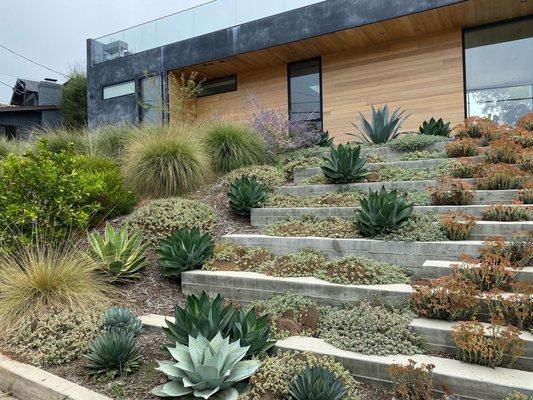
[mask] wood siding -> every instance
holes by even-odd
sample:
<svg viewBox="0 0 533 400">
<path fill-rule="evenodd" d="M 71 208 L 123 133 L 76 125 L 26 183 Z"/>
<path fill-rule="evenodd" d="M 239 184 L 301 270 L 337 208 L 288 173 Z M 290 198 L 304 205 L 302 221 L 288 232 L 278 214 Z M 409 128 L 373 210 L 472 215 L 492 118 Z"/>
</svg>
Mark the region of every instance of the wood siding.
<svg viewBox="0 0 533 400">
<path fill-rule="evenodd" d="M 387 104 L 394 109 L 401 107 L 411 115 L 404 124 L 401 130 L 416 130 L 424 120 L 433 117 L 440 117 L 455 124 L 464 118 L 463 70 L 462 59 L 462 32 L 458 29 L 453 31 L 389 44 L 365 51 L 355 50 L 323 56 L 323 85 L 324 127 L 333 135 L 340 138 L 347 132 L 354 133 L 358 132 L 351 123 L 358 123 L 358 111 L 368 116 L 371 105 L 380 105 Z"/>
<path fill-rule="evenodd" d="M 254 94 L 264 107 L 270 109 L 278 109 L 287 110 L 288 97 L 287 86 L 287 67 L 284 63 L 276 66 L 257 70 L 238 73 L 237 80 L 237 91 L 230 92 L 217 95 L 202 97 L 197 100 L 197 111 L 199 117 L 209 117 L 215 114 L 219 114 L 222 118 L 234 121 L 245 121 L 250 117 L 249 98 L 250 94 Z"/>
<path fill-rule="evenodd" d="M 323 92 L 324 126 L 332 135 L 341 139 L 347 139 L 346 132 L 357 133 L 351 122 L 358 123 L 358 111 L 368 115 L 371 105 L 388 104 L 390 108 L 401 107 L 411 114 L 401 130 L 416 130 L 423 121 L 433 116 L 440 117 L 455 124 L 464 118 L 462 49 L 461 29 L 404 40 L 368 48 L 323 55 Z M 265 68 L 238 73 L 238 91 L 200 98 L 197 102 L 197 111 L 200 118 L 217 114 L 226 119 L 240 121 L 249 119 L 248 99 L 249 93 L 255 93 L 266 108 L 287 109 L 287 65 L 285 63 Z"/>
</svg>

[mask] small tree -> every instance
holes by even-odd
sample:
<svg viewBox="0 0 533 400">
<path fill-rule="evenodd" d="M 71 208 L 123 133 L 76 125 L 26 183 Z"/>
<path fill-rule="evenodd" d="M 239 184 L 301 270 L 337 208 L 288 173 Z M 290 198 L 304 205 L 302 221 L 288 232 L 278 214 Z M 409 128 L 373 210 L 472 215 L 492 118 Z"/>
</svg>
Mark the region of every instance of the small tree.
<svg viewBox="0 0 533 400">
<path fill-rule="evenodd" d="M 63 94 L 62 109 L 65 127 L 73 128 L 79 128 L 84 127 L 87 123 L 87 82 L 86 75 L 78 70 L 74 70 L 70 73 L 68 81 L 63 86 Z"/>
</svg>

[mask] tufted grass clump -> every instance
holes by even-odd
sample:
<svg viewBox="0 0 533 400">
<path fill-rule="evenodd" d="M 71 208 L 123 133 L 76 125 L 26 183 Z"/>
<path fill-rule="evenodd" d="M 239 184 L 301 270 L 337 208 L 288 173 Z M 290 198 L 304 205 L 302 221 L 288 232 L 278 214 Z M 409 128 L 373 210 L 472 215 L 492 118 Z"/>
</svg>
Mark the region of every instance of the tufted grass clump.
<svg viewBox="0 0 533 400">
<path fill-rule="evenodd" d="M 6 156 L 11 153 L 18 155 L 22 154 L 25 148 L 29 145 L 25 142 L 17 140 L 10 140 L 0 135 L 0 160 Z"/>
<path fill-rule="evenodd" d="M 64 151 L 71 149 L 77 154 L 90 154 L 90 140 L 86 132 L 81 129 L 72 129 L 64 127 L 57 127 L 53 128 L 49 127 L 44 127 L 34 133 L 38 139 L 39 142 L 44 144 L 46 149 L 53 153 L 58 154 Z"/>
<path fill-rule="evenodd" d="M 85 310 L 107 304 L 111 290 L 98 271 L 99 266 L 74 245 L 58 245 L 36 244 L 25 246 L 13 251 L 0 253 L 0 263 L 2 270 L 0 277 L 0 331 L 12 329 L 32 316 L 54 307 L 59 311 L 68 310 Z"/>
<path fill-rule="evenodd" d="M 129 143 L 139 131 L 136 127 L 126 124 L 119 125 L 109 125 L 100 127 L 94 132 L 89 133 L 91 152 L 96 155 L 114 158 L 121 158 L 123 155 Z"/>
<path fill-rule="evenodd" d="M 0 346 L 16 356 L 33 365 L 42 366 L 51 366 L 65 364 L 77 359 L 88 350 L 90 344 L 98 335 L 101 331 L 103 320 L 103 312 L 98 306 L 93 309 L 83 311 L 75 310 L 60 310 L 52 308 L 44 312 L 40 312 L 26 319 L 14 330 L 8 333 L 0 339 Z"/>
<path fill-rule="evenodd" d="M 255 177 L 257 181 L 264 185 L 267 189 L 271 190 L 275 187 L 283 185 L 285 182 L 285 177 L 282 171 L 277 167 L 266 165 L 252 165 L 245 167 L 236 169 L 224 176 L 224 182 L 227 186 L 244 176 L 250 178 Z"/>
<path fill-rule="evenodd" d="M 409 324 L 414 316 L 406 307 L 402 308 L 393 307 L 388 305 L 373 305 L 366 301 L 345 306 L 338 309 L 331 309 L 323 314 L 320 325 L 320 331 L 319 336 L 327 342 L 341 349 L 373 355 L 385 355 L 398 354 L 411 355 L 423 352 L 423 344 L 420 338 L 409 329 Z"/>
<path fill-rule="evenodd" d="M 126 183 L 139 194 L 149 197 L 170 197 L 187 193 L 196 189 L 206 182 L 210 175 L 209 159 L 205 153 L 198 139 L 194 128 L 173 125 L 163 127 L 145 126 L 139 134 L 129 142 L 125 154 L 123 165 L 123 171 Z"/>
<path fill-rule="evenodd" d="M 347 370 L 333 358 L 328 356 L 320 357 L 312 353 L 301 353 L 285 352 L 278 355 L 265 357 L 262 365 L 257 372 L 250 378 L 251 390 L 243 399 L 248 400 L 283 399 L 289 398 L 289 386 L 293 378 L 302 372 L 308 367 L 310 368 L 319 366 L 324 369 L 333 373 L 337 379 L 343 382 L 348 394 L 347 398 L 351 400 L 359 400 L 357 393 L 357 383 Z"/>
<path fill-rule="evenodd" d="M 191 229 L 196 228 L 205 233 L 211 232 L 216 218 L 213 209 L 208 205 L 196 200 L 177 198 L 162 199 L 154 200 L 137 209 L 126 218 L 126 222 L 132 231 L 140 231 L 146 243 L 153 247 L 157 246 L 161 240 L 167 238 L 176 231 L 183 228 Z"/>
<path fill-rule="evenodd" d="M 266 160 L 266 149 L 264 141 L 254 129 L 249 126 L 241 124 L 224 121 L 215 121 L 206 126 L 202 136 L 202 144 L 210 157 L 214 165 L 214 169 L 219 172 L 228 172 L 235 169 L 255 164 L 263 164 Z"/>
</svg>

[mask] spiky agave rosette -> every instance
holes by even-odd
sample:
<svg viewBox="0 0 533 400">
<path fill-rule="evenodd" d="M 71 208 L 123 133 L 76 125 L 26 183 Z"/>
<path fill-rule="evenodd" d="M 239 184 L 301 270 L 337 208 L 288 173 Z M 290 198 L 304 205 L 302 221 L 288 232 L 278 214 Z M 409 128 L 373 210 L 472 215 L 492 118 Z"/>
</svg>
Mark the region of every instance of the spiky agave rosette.
<svg viewBox="0 0 533 400">
<path fill-rule="evenodd" d="M 248 347 L 241 347 L 238 340 L 230 344 L 229 337 L 224 339 L 219 332 L 210 342 L 200 334 L 197 338 L 189 337 L 189 347 L 176 343 L 175 347 L 167 348 L 176 361 L 160 361 L 157 369 L 169 376 L 171 381 L 152 390 L 152 394 L 161 397 L 182 397 L 186 399 L 192 399 L 199 398 L 215 400 L 237 400 L 247 389 L 247 385 L 241 382 L 254 374 L 261 364 L 258 360 L 241 361 L 248 351 Z"/>
</svg>

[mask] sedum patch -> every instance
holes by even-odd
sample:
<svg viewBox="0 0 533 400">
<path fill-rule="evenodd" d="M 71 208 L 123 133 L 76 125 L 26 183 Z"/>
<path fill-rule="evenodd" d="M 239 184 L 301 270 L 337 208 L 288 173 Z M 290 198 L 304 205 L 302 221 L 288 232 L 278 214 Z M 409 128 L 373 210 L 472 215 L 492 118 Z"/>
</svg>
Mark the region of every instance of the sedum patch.
<svg viewBox="0 0 533 400">
<path fill-rule="evenodd" d="M 434 168 L 409 168 L 395 167 L 391 166 L 382 168 L 368 176 L 369 181 L 383 182 L 392 181 L 407 181 L 428 180 L 432 180 L 449 173 L 450 166 L 448 161 L 444 161 Z"/>
<path fill-rule="evenodd" d="M 419 151 L 415 151 L 411 152 L 405 154 L 400 157 L 400 161 L 422 160 L 423 159 L 440 159 L 445 158 L 447 157 L 445 152 L 441 151 L 432 151 L 423 150 Z"/>
<path fill-rule="evenodd" d="M 393 264 L 381 263 L 370 258 L 359 256 L 351 256 L 330 260 L 326 258 L 325 254 L 308 248 L 297 253 L 280 256 L 276 256 L 268 250 L 259 248 L 248 248 L 226 244 L 221 244 L 217 248 L 211 261 L 205 265 L 203 269 L 214 270 L 231 270 L 257 272 L 279 277 L 312 277 L 339 284 L 361 284 L 365 285 L 399 283 L 409 283 L 409 278 L 402 268 Z"/>
<path fill-rule="evenodd" d="M 283 185 L 285 182 L 285 177 L 283 171 L 276 167 L 267 165 L 252 165 L 246 167 L 240 168 L 233 171 L 224 176 L 224 184 L 228 185 L 234 182 L 243 176 L 250 178 L 254 177 L 268 189 L 271 190 L 275 187 Z"/>
<path fill-rule="evenodd" d="M 386 305 L 372 305 L 365 301 L 354 304 L 346 305 L 342 308 L 336 309 L 331 308 L 324 312 L 321 320 L 319 336 L 327 342 L 341 349 L 373 355 L 385 355 L 398 354 L 411 355 L 424 352 L 421 339 L 410 330 L 408 326 L 414 315 L 406 308 L 399 307 L 395 309 Z"/>
<path fill-rule="evenodd" d="M 49 310 L 49 311 L 27 320 L 20 325 L 16 330 L 7 334 L 0 341 L 0 347 L 34 365 L 39 366 L 53 366 L 68 363 L 78 358 L 87 351 L 92 341 L 101 333 L 104 321 L 104 315 L 102 310 L 79 311 L 61 311 Z"/>
<path fill-rule="evenodd" d="M 333 373 L 336 379 L 341 380 L 348 391 L 348 396 L 343 400 L 359 400 L 356 389 L 357 383 L 348 371 L 332 357 L 327 356 L 321 357 L 309 352 L 301 353 L 285 352 L 279 355 L 266 357 L 256 374 L 252 376 L 250 380 L 251 386 L 250 392 L 245 396 L 245 400 L 283 400 L 289 398 L 289 385 L 293 378 L 302 372 L 308 367 L 314 367 L 319 366 Z"/>
<path fill-rule="evenodd" d="M 374 239 L 392 241 L 405 241 L 409 242 L 418 241 L 447 241 L 448 238 L 440 223 L 439 217 L 431 213 L 417 213 L 415 212 L 406 223 L 391 233 L 375 236 Z"/>
<path fill-rule="evenodd" d="M 359 204 L 359 200 L 366 196 L 362 191 L 348 191 L 346 192 L 330 192 L 316 196 L 298 196 L 278 193 L 270 194 L 264 204 L 263 202 L 263 207 L 268 208 L 281 208 L 304 207 L 353 207 Z"/>
</svg>

